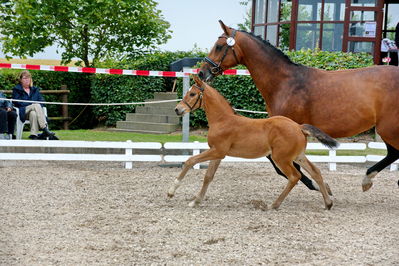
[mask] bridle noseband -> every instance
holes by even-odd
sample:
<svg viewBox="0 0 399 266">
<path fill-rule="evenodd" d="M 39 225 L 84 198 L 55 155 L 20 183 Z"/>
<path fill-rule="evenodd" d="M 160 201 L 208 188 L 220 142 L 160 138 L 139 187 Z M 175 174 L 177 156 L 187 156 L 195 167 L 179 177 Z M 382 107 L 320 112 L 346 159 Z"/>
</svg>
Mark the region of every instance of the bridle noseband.
<svg viewBox="0 0 399 266">
<path fill-rule="evenodd" d="M 203 94 L 204 88 L 198 86 L 194 84 L 193 86 L 194 86 L 200 90 L 200 92 L 195 102 L 192 106 L 183 99 L 182 101 L 188 108 L 189 106 L 190 112 L 193 111 L 198 102 L 200 102 L 199 107 L 197 109 L 201 107 L 202 103 Z"/>
<path fill-rule="evenodd" d="M 220 64 L 218 64 L 208 57 L 205 57 L 204 60 L 206 62 L 212 66 L 210 69 L 210 70 L 213 75 L 217 75 L 222 73 L 223 71 L 223 67 L 222 69 L 221 65 L 226 56 L 229 49 L 230 48 L 232 48 L 233 54 L 236 60 L 237 64 L 239 63 L 234 47 L 235 43 L 235 39 L 234 38 L 236 33 L 236 29 L 232 29 L 232 33 L 230 37 L 225 36 L 223 35 L 218 38 L 226 38 L 226 42 L 227 44 L 225 48 L 224 53 L 219 63 Z"/>
</svg>

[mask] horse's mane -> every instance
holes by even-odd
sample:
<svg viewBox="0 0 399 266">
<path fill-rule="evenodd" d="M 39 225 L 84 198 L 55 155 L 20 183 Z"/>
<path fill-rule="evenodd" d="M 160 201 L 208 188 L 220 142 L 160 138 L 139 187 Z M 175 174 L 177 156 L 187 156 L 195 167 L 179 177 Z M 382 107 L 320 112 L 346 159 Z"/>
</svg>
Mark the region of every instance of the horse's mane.
<svg viewBox="0 0 399 266">
<path fill-rule="evenodd" d="M 277 48 L 268 41 L 263 39 L 259 36 L 252 33 L 253 32 L 250 33 L 242 30 L 238 30 L 241 32 L 246 34 L 252 39 L 253 39 L 261 44 L 261 48 L 265 50 L 266 52 L 270 54 L 270 50 L 274 52 L 273 53 L 288 63 L 295 65 L 300 65 L 298 64 L 293 62 L 284 52 Z"/>
</svg>

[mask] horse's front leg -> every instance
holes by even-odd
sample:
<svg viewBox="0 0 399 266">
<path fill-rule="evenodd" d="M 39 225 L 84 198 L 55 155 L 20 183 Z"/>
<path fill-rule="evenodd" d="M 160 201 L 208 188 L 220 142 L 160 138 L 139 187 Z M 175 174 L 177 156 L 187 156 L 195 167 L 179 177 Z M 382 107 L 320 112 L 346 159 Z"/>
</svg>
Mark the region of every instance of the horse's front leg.
<svg viewBox="0 0 399 266">
<path fill-rule="evenodd" d="M 218 168 L 220 164 L 221 160 L 213 160 L 211 161 L 210 162 L 207 171 L 204 178 L 203 185 L 200 191 L 197 195 L 194 200 L 190 202 L 189 206 L 192 207 L 193 207 L 200 204 L 204 197 L 206 193 L 207 189 L 209 185 L 212 181 L 214 177 L 215 173 Z"/>
<path fill-rule="evenodd" d="M 224 158 L 226 154 L 222 154 L 211 148 L 212 149 L 210 149 L 199 154 L 191 157 L 185 162 L 182 170 L 179 176 L 175 179 L 174 183 L 170 188 L 168 192 L 168 197 L 173 197 L 177 189 L 181 184 L 182 179 L 184 178 L 189 169 L 193 167 L 195 164 L 210 160 L 220 160 Z"/>
</svg>

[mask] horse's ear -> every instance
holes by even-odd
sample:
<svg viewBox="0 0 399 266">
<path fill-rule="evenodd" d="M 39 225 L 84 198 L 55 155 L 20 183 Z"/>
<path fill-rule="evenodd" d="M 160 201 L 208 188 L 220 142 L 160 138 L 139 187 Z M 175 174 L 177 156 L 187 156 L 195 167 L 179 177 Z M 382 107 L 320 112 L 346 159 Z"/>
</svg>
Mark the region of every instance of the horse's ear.
<svg viewBox="0 0 399 266">
<path fill-rule="evenodd" d="M 222 20 L 219 20 L 220 25 L 224 32 L 227 36 L 230 36 L 229 30 L 230 31 L 229 27 L 228 27 L 224 24 Z"/>
<path fill-rule="evenodd" d="M 199 75 L 194 75 L 193 78 L 196 84 L 200 87 L 202 87 L 203 83 L 203 81 L 197 76 Z"/>
</svg>

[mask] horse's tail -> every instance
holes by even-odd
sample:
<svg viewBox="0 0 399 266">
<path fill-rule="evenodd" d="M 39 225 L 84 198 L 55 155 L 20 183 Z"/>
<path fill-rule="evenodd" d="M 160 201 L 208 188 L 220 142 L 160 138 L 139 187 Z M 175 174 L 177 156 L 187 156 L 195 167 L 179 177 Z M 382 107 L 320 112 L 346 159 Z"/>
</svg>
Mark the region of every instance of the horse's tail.
<svg viewBox="0 0 399 266">
<path fill-rule="evenodd" d="M 301 129 L 304 134 L 308 136 L 309 135 L 314 137 L 323 144 L 331 149 L 338 147 L 339 143 L 334 139 L 327 134 L 316 127 L 313 126 L 308 124 L 303 124 L 302 126 L 301 124 Z"/>
</svg>

